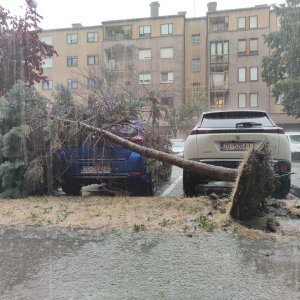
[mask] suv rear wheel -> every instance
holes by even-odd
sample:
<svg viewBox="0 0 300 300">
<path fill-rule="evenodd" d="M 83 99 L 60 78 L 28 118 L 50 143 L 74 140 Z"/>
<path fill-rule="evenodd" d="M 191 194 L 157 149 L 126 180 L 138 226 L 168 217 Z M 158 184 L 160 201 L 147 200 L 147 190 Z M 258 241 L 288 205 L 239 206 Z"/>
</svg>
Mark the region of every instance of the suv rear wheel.
<svg viewBox="0 0 300 300">
<path fill-rule="evenodd" d="M 284 179 L 280 179 L 280 183 L 276 189 L 275 189 L 274 193 L 274 197 L 278 199 L 280 199 L 285 198 L 288 194 L 290 190 L 291 183 L 290 178 L 282 178 Z"/>
<path fill-rule="evenodd" d="M 196 196 L 195 185 L 196 185 L 195 180 L 193 176 L 189 171 L 183 170 L 183 186 L 184 194 L 188 197 L 192 197 Z"/>
</svg>

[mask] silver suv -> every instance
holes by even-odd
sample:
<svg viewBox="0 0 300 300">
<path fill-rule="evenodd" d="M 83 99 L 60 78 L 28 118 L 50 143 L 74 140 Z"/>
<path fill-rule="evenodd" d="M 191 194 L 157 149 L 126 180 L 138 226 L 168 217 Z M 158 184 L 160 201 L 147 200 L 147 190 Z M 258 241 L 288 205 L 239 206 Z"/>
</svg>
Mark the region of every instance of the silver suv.
<svg viewBox="0 0 300 300">
<path fill-rule="evenodd" d="M 200 161 L 204 163 L 231 168 L 237 168 L 243 158 L 246 151 L 253 148 L 256 149 L 267 139 L 270 143 L 272 156 L 276 173 L 283 176 L 280 177 L 280 184 L 274 192 L 274 197 L 279 198 L 283 198 L 289 193 L 290 187 L 291 156 L 288 139 L 283 129 L 277 126 L 270 118 L 266 112 L 254 110 L 233 110 L 231 111 L 215 111 L 203 113 L 198 123 L 191 131 L 185 142 L 184 151 L 184 158 L 190 160 Z M 183 185 L 185 196 L 192 196 L 196 195 L 196 184 L 206 184 L 211 181 L 216 181 L 216 179 L 212 178 L 196 173 L 183 170 Z"/>
</svg>

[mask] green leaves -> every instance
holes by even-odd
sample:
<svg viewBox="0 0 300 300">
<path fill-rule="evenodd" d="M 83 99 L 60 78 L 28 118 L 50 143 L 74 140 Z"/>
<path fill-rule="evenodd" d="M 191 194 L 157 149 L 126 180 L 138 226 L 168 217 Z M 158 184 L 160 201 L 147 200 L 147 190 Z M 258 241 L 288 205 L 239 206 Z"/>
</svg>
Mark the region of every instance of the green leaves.
<svg viewBox="0 0 300 300">
<path fill-rule="evenodd" d="M 263 71 L 262 72 L 262 78 L 268 85 L 272 85 L 272 92 L 277 102 L 280 96 L 283 96 L 283 100 L 282 104 L 286 113 L 297 118 L 300 116 L 300 94 L 299 90 L 300 74 L 300 0 L 287 0 L 286 4 L 282 4 L 278 6 L 274 6 L 277 16 L 280 17 L 280 28 L 278 32 L 273 32 L 265 36 L 265 41 L 271 49 L 271 53 L 269 56 L 263 57 L 262 62 Z"/>
</svg>

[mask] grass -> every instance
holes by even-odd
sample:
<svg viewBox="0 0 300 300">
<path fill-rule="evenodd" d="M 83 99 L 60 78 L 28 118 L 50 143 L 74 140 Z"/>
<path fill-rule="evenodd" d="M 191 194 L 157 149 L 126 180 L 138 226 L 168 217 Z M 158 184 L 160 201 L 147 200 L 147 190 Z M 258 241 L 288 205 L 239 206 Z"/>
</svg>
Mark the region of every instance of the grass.
<svg viewBox="0 0 300 300">
<path fill-rule="evenodd" d="M 214 223 L 209 220 L 208 220 L 206 216 L 200 214 L 196 220 L 196 221 L 200 227 L 201 227 L 205 230 L 209 232 L 213 232 L 214 228 Z"/>
<path fill-rule="evenodd" d="M 27 226 L 54 226 L 64 228 L 93 229 L 102 231 L 127 230 L 135 232 L 156 230 L 165 231 L 175 231 L 188 234 L 192 234 L 201 233 L 204 229 L 206 232 L 225 231 L 230 235 L 242 238 L 247 237 L 252 238 L 272 235 L 257 231 L 251 230 L 237 223 L 231 219 L 228 213 L 229 209 L 223 201 L 220 201 L 220 205 L 218 210 L 212 210 L 211 201 L 205 197 L 184 198 L 180 200 L 173 198 L 147 197 L 107 197 L 101 196 L 65 197 L 61 196 L 57 197 L 31 197 L 24 199 L 0 199 L 0 226 L 14 226 L 18 225 Z M 300 202 L 294 203 L 287 202 L 287 207 L 289 207 L 297 212 L 299 209 Z"/>
<path fill-rule="evenodd" d="M 171 224 L 171 222 L 168 218 L 168 220 L 164 219 L 159 223 L 160 226 L 165 227 Z"/>
<path fill-rule="evenodd" d="M 139 232 L 145 229 L 145 226 L 143 224 L 139 224 L 135 223 L 133 227 L 133 231 L 135 232 Z"/>
<path fill-rule="evenodd" d="M 32 212 L 30 214 L 30 218 L 33 226 L 42 226 L 44 219 L 36 213 Z"/>
</svg>

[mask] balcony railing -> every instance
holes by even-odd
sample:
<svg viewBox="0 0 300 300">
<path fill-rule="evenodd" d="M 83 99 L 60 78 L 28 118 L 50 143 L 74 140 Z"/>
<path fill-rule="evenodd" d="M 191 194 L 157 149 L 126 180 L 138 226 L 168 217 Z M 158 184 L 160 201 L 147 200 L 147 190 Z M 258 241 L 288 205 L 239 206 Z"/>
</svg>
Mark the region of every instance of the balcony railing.
<svg viewBox="0 0 300 300">
<path fill-rule="evenodd" d="M 132 62 L 116 62 L 112 60 L 106 64 L 106 66 L 109 70 L 117 72 L 132 71 L 133 67 L 133 66 Z"/>
<path fill-rule="evenodd" d="M 228 54 L 224 54 L 222 55 L 212 55 L 210 56 L 210 60 L 211 64 L 225 64 L 229 63 L 229 56 Z"/>
<path fill-rule="evenodd" d="M 228 83 L 220 84 L 214 84 L 212 81 L 210 85 L 210 90 L 213 91 L 227 91 L 229 89 L 229 85 Z"/>
</svg>

